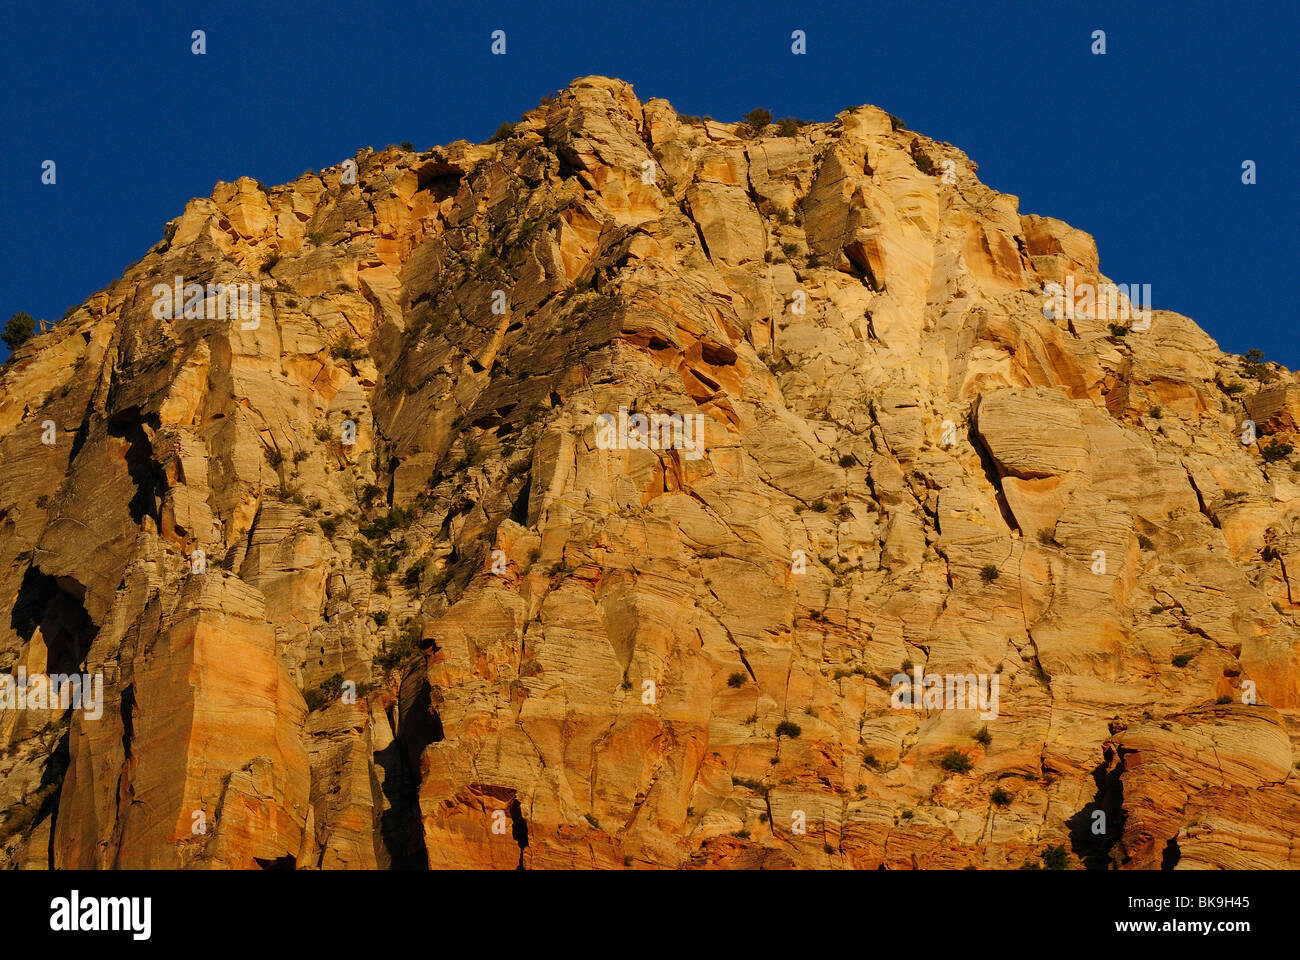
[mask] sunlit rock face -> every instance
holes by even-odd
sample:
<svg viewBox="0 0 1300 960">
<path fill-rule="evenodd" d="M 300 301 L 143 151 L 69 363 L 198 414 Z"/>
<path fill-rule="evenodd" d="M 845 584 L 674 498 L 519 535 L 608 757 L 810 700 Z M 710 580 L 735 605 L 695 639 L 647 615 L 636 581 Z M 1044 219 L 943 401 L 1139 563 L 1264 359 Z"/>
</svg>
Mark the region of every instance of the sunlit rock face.
<svg viewBox="0 0 1300 960">
<path fill-rule="evenodd" d="M 373 151 L 275 188 L 244 178 L 192 202 L 126 275 L 19 350 L 0 377 L 0 671 L 14 677 L 76 672 L 103 678 L 99 711 L 0 702 L 0 866 L 109 868 L 1010 867 L 1043 863 L 1128 869 L 1298 866 L 1300 663 L 1297 658 L 1300 476 L 1291 465 L 1300 383 L 1273 365 L 1226 355 L 1188 318 L 1110 297 L 1093 239 L 982 185 L 969 158 L 866 106 L 826 123 L 753 126 L 687 118 L 614 79 L 577 79 L 491 144 Z"/>
</svg>

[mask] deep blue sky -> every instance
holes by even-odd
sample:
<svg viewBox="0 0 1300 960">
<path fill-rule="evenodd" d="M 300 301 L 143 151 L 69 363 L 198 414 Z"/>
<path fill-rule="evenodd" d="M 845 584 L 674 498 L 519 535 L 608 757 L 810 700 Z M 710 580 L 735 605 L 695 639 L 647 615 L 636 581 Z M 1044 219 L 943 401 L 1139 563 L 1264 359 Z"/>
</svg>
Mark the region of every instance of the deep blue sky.
<svg viewBox="0 0 1300 960">
<path fill-rule="evenodd" d="M 110 281 L 161 237 L 163 224 L 219 181 L 249 174 L 270 186 L 337 162 L 363 147 L 410 141 L 420 148 L 461 138 L 482 140 L 576 76 L 598 73 L 627 79 L 641 98 L 665 97 L 683 112 L 733 120 L 757 105 L 810 120 L 827 120 L 846 106 L 871 102 L 903 118 L 909 127 L 960 147 L 978 163 L 983 182 L 1021 198 L 1021 210 L 1058 217 L 1097 236 L 1103 271 L 1117 282 L 1152 283 L 1154 306 L 1189 314 L 1230 352 L 1256 347 L 1292 368 L 1300 367 L 1295 333 L 1298 244 L 1296 3 L 1171 4 L 1036 2 L 748 2 L 486 3 L 182 3 L 40 3 L 1 12 L 0 323 L 18 309 L 53 319 Z M 490 55 L 490 33 L 507 30 L 507 55 Z M 792 56 L 790 33 L 806 30 L 808 54 Z M 1089 53 L 1094 29 L 1106 30 L 1107 55 Z M 41 162 L 57 162 L 57 185 L 41 185 Z M 194 29 L 206 30 L 207 55 L 189 52 Z M 1241 184 L 1241 163 L 1256 160 L 1258 184 Z"/>
</svg>

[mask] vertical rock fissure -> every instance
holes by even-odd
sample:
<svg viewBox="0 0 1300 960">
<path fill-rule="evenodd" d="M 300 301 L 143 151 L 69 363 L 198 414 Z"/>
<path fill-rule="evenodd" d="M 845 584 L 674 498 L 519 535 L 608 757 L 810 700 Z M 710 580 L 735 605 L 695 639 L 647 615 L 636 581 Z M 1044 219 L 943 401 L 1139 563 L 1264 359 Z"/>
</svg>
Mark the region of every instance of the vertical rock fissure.
<svg viewBox="0 0 1300 960">
<path fill-rule="evenodd" d="M 57 578 L 32 565 L 25 573 L 11 612 L 10 626 L 22 641 L 29 644 L 38 634 L 45 647 L 46 674 L 73 674 L 81 670 L 99 629 L 91 618 L 82 601 L 85 589 L 72 578 Z M 53 869 L 55 865 L 54 842 L 59 804 L 67 770 L 70 764 L 70 729 L 63 732 L 45 765 L 37 793 L 43 798 L 29 822 L 33 827 L 49 818 L 48 866 Z M 70 702 L 68 710 L 57 722 L 67 724 L 76 704 Z"/>
<path fill-rule="evenodd" d="M 145 426 L 148 421 L 156 429 L 157 416 L 144 417 L 138 407 L 132 407 L 113 416 L 108 423 L 108 435 L 127 441 L 127 447 L 124 455 L 129 475 L 137 489 L 128 506 L 133 521 L 140 525 L 146 516 L 154 521 L 156 528 L 160 526 L 161 500 L 167 488 L 166 474 L 154 458 L 153 445 Z"/>
<path fill-rule="evenodd" d="M 1161 871 L 1173 870 L 1178 863 L 1181 857 L 1181 852 L 1177 840 L 1177 836 L 1169 840 L 1162 854 L 1161 867 Z"/>
<path fill-rule="evenodd" d="M 1082 860 L 1087 870 L 1107 870 L 1111 865 L 1111 851 L 1122 836 L 1126 815 L 1123 805 L 1124 800 L 1122 779 L 1125 769 L 1124 754 L 1131 751 L 1107 746 L 1104 750 L 1103 761 L 1093 771 L 1092 776 L 1097 789 L 1093 801 L 1067 821 L 1072 851 Z"/>
<path fill-rule="evenodd" d="M 395 870 L 428 870 L 429 866 L 419 801 L 421 758 L 426 747 L 445 738 L 440 717 L 431 704 L 431 692 L 427 681 L 422 680 L 412 702 L 404 711 L 394 707 L 390 708 L 389 718 L 396 735 L 388 747 L 375 754 L 375 761 L 385 772 L 383 789 L 388 805 L 381 818 L 382 841 L 390 856 L 391 868 Z"/>
<path fill-rule="evenodd" d="M 517 797 L 511 800 L 509 807 L 509 813 L 512 823 L 512 837 L 519 846 L 520 853 L 517 870 L 525 870 L 525 851 L 529 844 L 527 824 L 522 814 L 522 808 Z"/>
</svg>

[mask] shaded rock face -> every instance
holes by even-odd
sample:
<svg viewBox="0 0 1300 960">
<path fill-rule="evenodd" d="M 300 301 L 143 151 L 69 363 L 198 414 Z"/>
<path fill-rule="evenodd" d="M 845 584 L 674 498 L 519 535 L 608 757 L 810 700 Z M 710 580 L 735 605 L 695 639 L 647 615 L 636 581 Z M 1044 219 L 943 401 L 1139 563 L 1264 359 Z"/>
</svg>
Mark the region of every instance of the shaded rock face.
<svg viewBox="0 0 1300 960">
<path fill-rule="evenodd" d="M 979 184 L 972 161 L 864 106 L 789 133 L 685 118 L 614 79 L 576 80 L 494 144 L 372 152 L 274 189 L 244 178 L 191 203 L 125 276 L 19 351 L 0 377 L 0 670 L 102 676 L 103 710 L 0 709 L 0 865 L 28 868 L 1018 867 L 1061 845 L 1074 867 L 1297 867 L 1290 825 L 1298 822 L 1300 476 L 1270 444 L 1293 439 L 1298 385 L 1287 371 L 1225 355 L 1189 319 L 1161 310 L 1132 330 L 1093 310 L 1044 315 L 1046 284 L 1105 285 L 1093 239 Z M 157 310 L 156 284 L 260 285 L 256 321 L 223 309 Z M 953 701 L 954 676 L 997 697 Z"/>
</svg>

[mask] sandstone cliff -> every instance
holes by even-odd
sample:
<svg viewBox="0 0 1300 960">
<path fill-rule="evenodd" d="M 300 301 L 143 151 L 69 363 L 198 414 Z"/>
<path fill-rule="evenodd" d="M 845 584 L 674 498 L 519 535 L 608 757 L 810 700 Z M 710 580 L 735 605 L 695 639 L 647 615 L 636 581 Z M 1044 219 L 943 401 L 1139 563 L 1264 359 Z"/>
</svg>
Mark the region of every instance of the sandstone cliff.
<svg viewBox="0 0 1300 960">
<path fill-rule="evenodd" d="M 1106 284 L 1091 237 L 982 186 L 968 157 L 864 106 L 824 123 L 761 130 L 687 117 L 617 81 L 592 76 L 547 99 L 495 144 L 359 152 L 353 161 L 272 189 L 245 178 L 193 201 L 126 275 L 19 350 L 0 376 L 0 659 L 0 672 L 103 674 L 104 712 L 0 710 L 0 864 L 12 867 L 1021 867 L 1062 846 L 1072 867 L 1300 867 L 1292 826 L 1300 821 L 1300 632 L 1300 476 L 1283 453 L 1300 420 L 1300 380 L 1275 366 L 1226 355 L 1189 318 L 1156 310 L 1147 329 L 1130 329 L 1084 307 L 1068 319 L 1043 315 L 1047 284 Z M 703 416 L 703 454 L 598 444 L 598 416 L 620 411 Z M 894 674 L 997 676 L 999 711 L 894 708 Z M 156 313 L 155 284 L 260 284 L 260 321 Z"/>
</svg>

